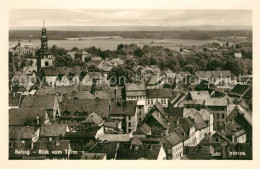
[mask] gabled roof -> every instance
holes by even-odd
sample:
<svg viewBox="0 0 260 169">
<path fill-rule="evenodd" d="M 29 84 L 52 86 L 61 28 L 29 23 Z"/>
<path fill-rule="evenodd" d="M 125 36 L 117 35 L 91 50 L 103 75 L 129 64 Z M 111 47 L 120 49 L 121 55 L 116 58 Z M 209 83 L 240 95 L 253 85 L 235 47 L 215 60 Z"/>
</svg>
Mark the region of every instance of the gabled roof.
<svg viewBox="0 0 260 169">
<path fill-rule="evenodd" d="M 114 159 L 115 159 L 115 158 L 117 151 L 117 144 L 119 143 L 115 142 L 104 142 L 102 143 L 98 143 L 88 151 L 91 153 L 105 153 L 107 156 L 107 160 Z"/>
<path fill-rule="evenodd" d="M 143 123 L 139 128 L 139 130 L 145 134 L 146 135 L 151 135 L 151 128 L 145 123 Z"/>
<path fill-rule="evenodd" d="M 157 160 L 159 153 L 161 149 L 161 145 L 144 145 L 146 144 L 140 145 L 131 145 L 131 143 L 121 143 L 119 146 L 117 154 L 117 160 L 131 160 L 144 159 L 153 160 Z"/>
<path fill-rule="evenodd" d="M 178 127 L 174 128 L 174 130 L 179 136 L 182 140 L 186 140 L 190 138 L 189 137 L 181 126 L 176 126 Z"/>
<path fill-rule="evenodd" d="M 64 136 L 66 132 L 68 132 L 69 131 L 68 126 L 67 124 L 53 124 L 49 125 L 42 125 L 40 131 L 40 137 L 57 137 L 61 135 Z"/>
<path fill-rule="evenodd" d="M 227 142 L 230 142 L 230 140 L 225 136 L 218 132 L 215 132 L 212 136 L 213 138 L 216 134 L 217 135 L 219 136 Z"/>
<path fill-rule="evenodd" d="M 169 146 L 173 147 L 182 142 L 183 141 L 184 141 L 178 134 L 176 131 L 172 131 L 171 133 L 163 138 L 164 139 L 168 142 Z"/>
<path fill-rule="evenodd" d="M 193 121 L 195 128 L 195 130 L 201 130 L 207 127 L 207 125 L 204 121 L 203 119 L 197 111 L 196 113 L 192 114 L 189 116 Z"/>
<path fill-rule="evenodd" d="M 226 126 L 228 130 L 229 129 L 231 131 L 236 130 L 242 127 L 238 124 L 236 124 L 238 123 L 234 121 L 234 120 L 232 121 L 227 122 Z"/>
<path fill-rule="evenodd" d="M 179 124 L 183 129 L 186 133 L 188 136 L 190 133 L 190 129 L 191 127 L 195 127 L 193 122 L 192 121 L 190 117 L 188 118 L 179 118 L 178 121 L 179 119 Z"/>
<path fill-rule="evenodd" d="M 211 98 L 209 92 L 207 91 L 190 91 L 190 95 L 193 101 L 194 100 L 206 100 Z"/>
<path fill-rule="evenodd" d="M 25 96 L 21 103 L 21 108 L 38 108 L 53 109 L 54 107 L 55 100 L 55 96 L 49 95 L 29 95 Z"/>
<path fill-rule="evenodd" d="M 137 101 L 128 100 L 126 101 L 112 101 L 111 104 L 110 114 L 118 115 L 119 114 L 131 115 L 135 115 L 136 111 L 136 109 Z"/>
<path fill-rule="evenodd" d="M 205 101 L 203 100 L 182 100 L 179 104 L 178 106 L 180 107 L 184 107 L 186 105 L 204 105 Z"/>
<path fill-rule="evenodd" d="M 11 108 L 13 109 L 9 109 L 9 126 L 12 125 L 40 125 L 44 124 L 46 113 L 46 109 L 42 108 L 43 109 L 33 108 Z M 39 118 L 39 124 L 37 124 L 37 114 Z"/>
<path fill-rule="evenodd" d="M 160 84 L 160 83 L 162 79 L 162 77 L 157 75 L 153 75 L 147 83 L 147 85 L 156 85 Z"/>
<path fill-rule="evenodd" d="M 171 98 L 172 96 L 172 92 L 170 88 L 164 88 L 160 89 L 148 89 L 146 90 L 147 98 Z"/>
<path fill-rule="evenodd" d="M 235 133 L 233 134 L 237 137 L 238 137 L 242 135 L 246 134 L 246 131 L 242 129 L 243 130 L 238 131 Z"/>
<path fill-rule="evenodd" d="M 125 87 L 126 92 L 131 91 L 145 91 L 146 90 L 145 85 L 145 83 L 127 83 L 126 82 Z"/>
<path fill-rule="evenodd" d="M 53 95 L 57 94 L 70 95 L 74 93 L 72 92 L 76 92 L 78 91 L 78 87 L 76 86 L 54 86 L 56 87 L 48 86 L 44 86 L 38 89 L 40 90 L 37 91 L 37 95 Z"/>
<path fill-rule="evenodd" d="M 208 106 L 227 106 L 228 104 L 228 99 L 225 97 L 221 98 L 213 98 L 205 100 L 205 105 Z"/>
<path fill-rule="evenodd" d="M 32 139 L 34 132 L 34 126 L 9 126 L 9 139 L 21 140 L 26 139 Z"/>
<path fill-rule="evenodd" d="M 77 112 L 83 112 L 92 113 L 94 112 L 101 116 L 102 118 L 104 117 L 108 117 L 109 109 L 109 100 L 107 99 L 101 99 L 97 98 L 95 99 L 63 99 L 62 103 L 61 104 L 61 112 L 67 111 L 73 114 Z"/>
<path fill-rule="evenodd" d="M 87 117 L 88 118 L 81 122 L 84 123 L 95 123 L 97 125 L 101 124 L 103 121 L 103 120 L 98 114 L 94 113 L 91 114 Z"/>
</svg>

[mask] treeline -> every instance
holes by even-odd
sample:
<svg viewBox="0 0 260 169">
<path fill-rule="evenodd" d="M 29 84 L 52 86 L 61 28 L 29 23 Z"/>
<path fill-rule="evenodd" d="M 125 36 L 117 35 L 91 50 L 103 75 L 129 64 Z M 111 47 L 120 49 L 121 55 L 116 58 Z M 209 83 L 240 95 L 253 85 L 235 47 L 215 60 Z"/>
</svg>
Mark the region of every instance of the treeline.
<svg viewBox="0 0 260 169">
<path fill-rule="evenodd" d="M 170 31 L 108 31 L 104 32 L 96 31 L 56 31 L 50 30 L 46 32 L 49 40 L 63 40 L 69 38 L 95 37 L 100 36 L 119 36 L 124 38 L 143 39 L 180 39 L 203 40 L 207 40 L 214 39 L 219 37 L 234 36 L 242 36 L 247 37 L 248 41 L 252 39 L 252 30 L 223 30 L 215 31 L 193 30 L 186 30 L 180 31 L 182 30 Z M 29 30 L 9 30 L 9 40 L 27 40 L 40 39 L 41 35 L 41 31 Z"/>
</svg>

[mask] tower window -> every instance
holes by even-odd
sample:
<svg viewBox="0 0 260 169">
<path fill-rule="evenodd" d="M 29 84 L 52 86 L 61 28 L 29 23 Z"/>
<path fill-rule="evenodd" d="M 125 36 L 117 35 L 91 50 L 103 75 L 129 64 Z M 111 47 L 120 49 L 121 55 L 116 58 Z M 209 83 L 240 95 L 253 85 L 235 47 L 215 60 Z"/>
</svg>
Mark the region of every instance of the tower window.
<svg viewBox="0 0 260 169">
<path fill-rule="evenodd" d="M 47 62 L 45 62 L 45 66 L 49 66 L 49 63 Z"/>
</svg>

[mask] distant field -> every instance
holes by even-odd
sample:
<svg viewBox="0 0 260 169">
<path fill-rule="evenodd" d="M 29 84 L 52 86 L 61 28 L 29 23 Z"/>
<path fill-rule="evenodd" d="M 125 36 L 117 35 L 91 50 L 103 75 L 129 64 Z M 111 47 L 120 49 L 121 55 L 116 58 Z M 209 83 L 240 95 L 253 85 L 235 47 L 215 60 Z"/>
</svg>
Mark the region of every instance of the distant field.
<svg viewBox="0 0 260 169">
<path fill-rule="evenodd" d="M 84 48 L 94 46 L 103 50 L 114 50 L 116 49 L 118 44 L 136 44 L 141 47 L 144 45 L 157 46 L 162 46 L 173 50 L 177 50 L 182 46 L 200 45 L 214 42 L 218 42 L 221 44 L 223 43 L 216 40 L 196 40 L 174 39 L 164 39 L 160 40 L 156 39 L 139 39 L 111 37 L 93 37 L 91 38 L 85 38 L 81 40 L 49 40 L 48 43 L 49 47 L 50 47 L 55 44 L 56 46 L 64 48 L 68 50 L 72 49 L 73 47 Z M 28 40 L 21 40 L 21 44 L 23 45 L 27 45 L 31 47 L 40 47 L 40 39 L 38 40 L 33 40 L 29 42 Z M 9 46 L 13 46 L 17 44 L 19 42 L 15 41 L 9 41 Z"/>
</svg>

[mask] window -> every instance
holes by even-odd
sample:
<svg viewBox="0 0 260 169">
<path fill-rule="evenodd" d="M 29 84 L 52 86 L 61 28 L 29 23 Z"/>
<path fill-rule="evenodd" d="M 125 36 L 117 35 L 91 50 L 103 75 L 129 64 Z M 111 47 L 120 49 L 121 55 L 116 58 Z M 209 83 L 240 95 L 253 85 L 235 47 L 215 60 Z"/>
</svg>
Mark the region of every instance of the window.
<svg viewBox="0 0 260 169">
<path fill-rule="evenodd" d="M 216 138 L 216 142 L 218 142 L 218 138 Z"/>
<path fill-rule="evenodd" d="M 45 66 L 49 66 L 49 63 L 47 62 L 45 62 Z"/>
<path fill-rule="evenodd" d="M 128 132 L 131 133 L 131 129 L 128 129 Z"/>
<path fill-rule="evenodd" d="M 140 117 L 139 119 L 139 123 L 141 123 L 142 119 Z"/>
<path fill-rule="evenodd" d="M 70 122 L 73 123 L 73 120 L 71 118 Z"/>
<path fill-rule="evenodd" d="M 153 100 L 151 100 L 151 104 L 153 104 Z"/>
<path fill-rule="evenodd" d="M 139 115 L 143 114 L 141 113 L 143 112 L 139 111 Z"/>
<path fill-rule="evenodd" d="M 148 99 L 148 104 L 150 104 L 150 99 Z"/>
<path fill-rule="evenodd" d="M 223 112 L 222 114 L 222 119 L 226 118 L 225 117 L 225 114 Z"/>
<path fill-rule="evenodd" d="M 129 122 L 128 125 L 128 127 L 131 127 L 131 122 Z"/>
<path fill-rule="evenodd" d="M 128 120 L 131 120 L 131 116 L 128 116 Z"/>
<path fill-rule="evenodd" d="M 219 119 L 219 113 L 217 113 L 217 119 Z"/>
</svg>

